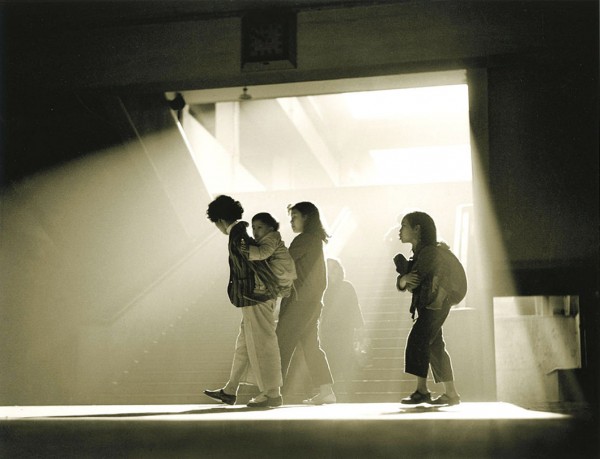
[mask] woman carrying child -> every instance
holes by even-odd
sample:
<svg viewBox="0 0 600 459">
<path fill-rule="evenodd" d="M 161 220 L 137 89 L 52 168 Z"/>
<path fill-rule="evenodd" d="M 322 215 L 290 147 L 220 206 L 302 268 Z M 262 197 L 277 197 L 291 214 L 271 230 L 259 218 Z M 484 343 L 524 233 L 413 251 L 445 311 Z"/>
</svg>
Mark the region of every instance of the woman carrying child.
<svg viewBox="0 0 600 459">
<path fill-rule="evenodd" d="M 265 261 L 250 263 L 243 253 L 243 249 L 254 242 L 247 233 L 248 223 L 241 220 L 244 210 L 240 202 L 229 196 L 220 195 L 208 205 L 207 216 L 220 232 L 228 237 L 228 252 L 229 276 L 227 291 L 231 303 L 241 310 L 242 318 L 236 344 L 229 380 L 223 388 L 203 391 L 207 396 L 232 406 L 237 402 L 237 392 L 240 384 L 255 384 L 261 392 L 246 405 L 250 407 L 273 407 L 282 405 L 280 389 L 282 382 L 281 369 L 274 314 L 277 294 L 276 287 L 276 280 Z"/>
</svg>

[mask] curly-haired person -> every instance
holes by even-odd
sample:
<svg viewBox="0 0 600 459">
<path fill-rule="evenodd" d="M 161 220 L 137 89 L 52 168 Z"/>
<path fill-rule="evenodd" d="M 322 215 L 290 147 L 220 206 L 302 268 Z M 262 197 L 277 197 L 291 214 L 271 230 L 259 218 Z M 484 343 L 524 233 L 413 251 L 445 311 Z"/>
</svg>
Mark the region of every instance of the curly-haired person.
<svg viewBox="0 0 600 459">
<path fill-rule="evenodd" d="M 243 253 L 243 248 L 256 242 L 247 234 L 248 223 L 241 220 L 244 209 L 240 203 L 229 196 L 220 195 L 208 205 L 207 216 L 223 234 L 229 237 L 228 245 L 230 273 L 227 290 L 231 303 L 242 310 L 242 319 L 236 343 L 232 366 L 228 383 L 221 389 L 203 391 L 207 396 L 230 405 L 235 404 L 239 385 L 244 383 L 257 385 L 261 393 L 246 405 L 253 407 L 271 407 L 282 405 L 281 389 L 282 384 L 281 363 L 274 316 L 277 294 L 277 280 L 265 261 L 249 261 Z"/>
</svg>

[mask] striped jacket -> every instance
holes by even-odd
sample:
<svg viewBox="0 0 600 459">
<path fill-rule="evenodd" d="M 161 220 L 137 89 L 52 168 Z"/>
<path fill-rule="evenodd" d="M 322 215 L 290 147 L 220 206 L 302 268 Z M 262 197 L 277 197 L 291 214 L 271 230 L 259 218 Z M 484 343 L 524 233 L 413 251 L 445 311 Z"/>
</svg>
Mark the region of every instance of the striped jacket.
<svg viewBox="0 0 600 459">
<path fill-rule="evenodd" d="M 270 269 L 266 261 L 255 261 L 251 262 L 241 253 L 240 249 L 241 241 L 244 240 L 247 245 L 256 243 L 248 234 L 246 228 L 250 225 L 246 222 L 240 221 L 231 228 L 229 236 L 229 241 L 228 245 L 230 274 L 227 290 L 229 298 L 232 304 L 237 307 L 242 307 L 249 306 L 272 299 L 277 298 L 277 279 Z M 257 277 L 260 285 L 264 285 L 264 291 L 255 291 L 257 284 Z"/>
</svg>

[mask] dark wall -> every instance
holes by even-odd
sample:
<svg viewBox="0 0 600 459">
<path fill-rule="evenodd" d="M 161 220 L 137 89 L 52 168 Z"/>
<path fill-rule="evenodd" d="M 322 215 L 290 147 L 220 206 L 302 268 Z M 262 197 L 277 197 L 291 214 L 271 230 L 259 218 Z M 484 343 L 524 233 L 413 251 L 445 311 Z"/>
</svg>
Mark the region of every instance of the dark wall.
<svg viewBox="0 0 600 459">
<path fill-rule="evenodd" d="M 489 72 L 490 182 L 510 259 L 514 261 L 539 260 L 560 263 L 588 257 L 597 248 L 598 204 L 598 104 L 594 94 L 598 88 L 597 71 L 587 63 L 569 62 L 544 65 L 530 65 L 493 68 Z"/>
<path fill-rule="evenodd" d="M 513 284 L 493 283 L 495 296 L 528 295 L 578 295 L 581 307 L 580 319 L 582 363 L 586 373 L 583 384 L 590 399 L 597 398 L 598 375 L 600 320 L 598 288 L 599 206 L 598 68 L 597 61 L 581 56 L 549 63 L 530 63 L 493 68 L 488 70 L 489 118 L 489 185 L 507 262 L 501 259 L 495 261 L 496 278 L 510 278 Z"/>
</svg>

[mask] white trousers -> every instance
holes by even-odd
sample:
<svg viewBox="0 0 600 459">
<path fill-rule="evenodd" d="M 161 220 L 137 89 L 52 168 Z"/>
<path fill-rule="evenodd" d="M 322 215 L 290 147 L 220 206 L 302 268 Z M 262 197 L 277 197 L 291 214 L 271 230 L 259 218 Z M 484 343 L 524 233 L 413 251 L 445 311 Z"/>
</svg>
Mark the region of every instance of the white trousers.
<svg viewBox="0 0 600 459">
<path fill-rule="evenodd" d="M 243 383 L 257 385 L 261 392 L 277 389 L 282 386 L 281 362 L 276 332 L 275 315 L 275 308 L 276 300 L 269 301 L 250 306 L 240 308 L 242 312 L 242 319 L 236 343 L 234 356 L 229 380 L 224 389 L 225 393 L 236 394 L 239 385 Z"/>
</svg>

